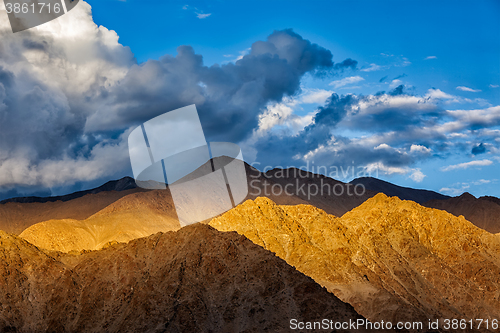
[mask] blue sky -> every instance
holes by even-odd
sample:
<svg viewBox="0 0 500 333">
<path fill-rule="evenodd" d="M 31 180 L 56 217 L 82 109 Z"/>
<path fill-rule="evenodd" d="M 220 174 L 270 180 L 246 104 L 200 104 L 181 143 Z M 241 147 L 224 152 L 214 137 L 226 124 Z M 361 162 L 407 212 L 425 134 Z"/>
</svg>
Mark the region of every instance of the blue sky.
<svg viewBox="0 0 500 333">
<path fill-rule="evenodd" d="M 2 26 L 0 45 L 5 49 L 20 50 L 21 57 L 13 58 L 0 54 L 0 82 L 4 90 L 6 110 L 0 154 L 0 188 L 4 196 L 34 194 L 57 194 L 96 185 L 108 179 L 131 174 L 125 142 L 128 133 L 141 122 L 171 109 L 196 103 L 209 140 L 221 140 L 239 143 L 248 162 L 258 162 L 262 166 L 323 165 L 331 169 L 355 167 L 399 185 L 430 189 L 453 196 L 468 191 L 475 195 L 500 195 L 500 19 L 500 3 L 496 1 L 274 1 L 127 1 L 98 0 L 79 4 L 76 9 L 58 20 L 27 32 L 13 34 Z M 32 139 L 17 138 L 25 123 L 16 111 L 24 98 L 20 88 L 30 87 L 48 112 L 22 110 L 50 128 L 25 128 Z M 43 101 L 36 92 L 37 86 L 45 93 Z M 2 77 L 13 78 L 2 83 Z"/>
<path fill-rule="evenodd" d="M 107 1 L 89 1 L 94 9 L 95 22 L 117 31 L 123 44 L 131 47 L 139 62 L 169 54 L 175 54 L 177 45 L 187 44 L 193 46 L 197 53 L 202 54 L 206 65 L 232 60 L 244 52 L 255 40 L 263 40 L 274 30 L 292 28 L 303 37 L 330 50 L 337 61 L 349 58 L 357 60 L 360 68 L 369 69 L 374 63 L 381 68 L 375 71 L 350 73 L 344 77 L 362 77 L 364 81 L 342 87 L 338 93 L 372 94 L 386 89 L 397 76 L 402 83 L 411 86 L 411 93 L 424 95 L 432 87 L 454 95 L 471 99 L 483 99 L 494 105 L 500 105 L 500 89 L 490 87 L 500 84 L 500 3 L 496 1 L 480 1 L 473 3 L 469 1 L 343 1 L 260 1 L 166 2 L 129 0 L 125 2 Z M 500 195 L 496 189 L 500 184 L 472 184 L 485 178 L 490 181 L 500 177 L 498 165 L 472 170 L 455 171 L 444 176 L 438 169 L 452 161 L 457 164 L 467 159 L 458 156 L 444 161 L 438 159 L 421 165 L 427 176 L 419 185 L 404 176 L 394 174 L 389 177 L 379 176 L 402 185 L 417 186 L 439 190 L 443 188 L 458 189 L 443 193 L 455 195 L 464 188 L 478 195 L 490 194 Z M 306 78 L 304 84 L 309 88 L 328 89 L 330 83 L 343 77 L 322 79 Z M 468 109 L 481 106 L 476 103 L 453 103 L 448 107 Z M 459 86 L 482 91 L 476 92 L 458 90 Z M 198 13 L 211 14 L 204 19 L 197 18 Z M 139 22 L 132 26 L 127 22 Z M 112 10 L 117 15 L 108 15 Z M 234 55 L 230 59 L 223 55 Z"/>
</svg>

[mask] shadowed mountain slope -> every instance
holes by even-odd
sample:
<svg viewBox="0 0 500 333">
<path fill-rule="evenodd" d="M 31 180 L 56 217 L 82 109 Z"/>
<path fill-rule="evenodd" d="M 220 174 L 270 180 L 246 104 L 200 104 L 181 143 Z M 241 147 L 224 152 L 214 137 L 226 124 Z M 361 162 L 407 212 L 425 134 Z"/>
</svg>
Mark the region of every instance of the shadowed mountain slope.
<svg viewBox="0 0 500 333">
<path fill-rule="evenodd" d="M 171 195 L 168 190 L 155 190 L 132 193 L 121 198 L 89 217 L 84 219 L 70 218 L 63 218 L 51 219 L 28 226 L 19 236 L 42 248 L 66 252 L 86 250 L 97 250 L 109 242 L 127 242 L 135 238 L 145 237 L 157 232 L 176 230 L 180 227 Z M 354 194 L 352 186 L 323 176 L 319 176 L 296 169 L 276 169 L 264 174 L 246 164 L 249 187 L 248 199 L 253 199 L 259 194 L 266 195 L 280 204 L 288 205 L 305 204 L 309 202 L 337 214 L 342 214 L 362 203 L 374 193 L 362 193 L 358 196 Z M 62 203 L 60 205 L 69 205 L 73 202 L 89 199 L 89 206 L 95 205 L 94 196 L 105 195 L 105 191 Z M 204 174 L 209 164 L 205 164 L 182 180 L 195 178 L 200 174 Z M 213 190 L 211 195 L 216 197 L 223 194 Z M 203 209 L 208 212 L 213 208 L 208 205 Z M 114 194 L 124 192 L 109 192 L 111 197 Z M 319 192 L 322 185 L 324 193 Z M 16 204 L 25 206 L 35 204 Z M 225 156 L 218 159 L 230 159 Z M 42 205 L 48 205 L 53 203 L 46 203 Z"/>
<path fill-rule="evenodd" d="M 277 189 L 283 192 L 281 197 L 286 196 L 285 190 L 290 193 L 299 198 L 305 203 L 307 203 L 323 210 L 329 214 L 337 216 L 341 216 L 364 202 L 368 199 L 374 196 L 377 192 L 361 186 L 355 188 L 356 184 L 344 183 L 323 175 L 317 174 L 294 168 L 287 169 L 274 169 L 262 174 L 264 180 L 271 183 L 267 186 L 268 192 L 261 191 L 263 194 L 256 196 L 264 196 L 269 198 L 274 201 L 267 193 L 271 193 L 273 184 L 277 184 Z M 250 183 L 250 193 L 252 193 L 252 183 Z M 263 181 L 259 184 L 265 184 Z M 256 189 L 255 193 L 259 192 Z M 282 204 L 280 202 L 275 203 Z"/>
<path fill-rule="evenodd" d="M 133 239 L 150 236 L 155 233 L 176 230 L 180 228 L 171 197 L 167 189 L 163 191 L 151 191 L 131 194 L 113 203 L 87 219 L 82 221 L 66 219 L 62 220 L 51 220 L 35 224 L 22 232 L 20 237 L 41 248 L 65 252 L 87 250 L 98 250 L 108 243 L 117 242 L 127 242 Z"/>
<path fill-rule="evenodd" d="M 291 317 L 301 321 L 331 318 L 340 321 L 361 318 L 350 305 L 344 303 L 282 260 L 236 233 L 221 233 L 206 225 L 198 224 L 184 228 L 177 232 L 160 233 L 125 244 L 118 244 L 103 250 L 80 255 L 71 266 L 66 265 L 19 238 L 0 232 L 0 304 L 0 332 L 238 332 L 288 332 Z"/>
<path fill-rule="evenodd" d="M 118 200 L 130 194 L 144 192 L 145 190 L 139 188 L 135 188 L 118 191 L 116 188 L 110 191 L 104 190 L 93 193 L 92 191 L 82 196 L 73 197 L 73 195 L 63 196 L 61 200 L 52 201 L 53 197 L 45 201 L 44 200 L 50 198 L 42 198 L 43 200 L 38 202 L 27 198 L 18 198 L 17 201 L 6 201 L 0 205 L 0 229 L 10 233 L 18 235 L 25 229 L 36 223 L 51 220 L 68 219 L 83 220 L 91 216 Z"/>
<path fill-rule="evenodd" d="M 371 320 L 410 321 L 431 318 L 498 318 L 500 314 L 500 238 L 476 227 L 462 217 L 458 218 L 446 212 L 423 207 L 413 202 L 378 194 L 339 219 L 309 205 L 280 206 L 265 198 L 249 201 L 211 221 L 210 225 L 222 231 L 236 231 L 261 246 L 275 253 L 300 271 L 314 279 L 345 302 L 349 302 L 361 314 Z"/>
<path fill-rule="evenodd" d="M 491 233 L 500 233 L 500 199 L 493 197 L 484 197 L 476 198 L 472 195 L 468 193 L 465 193 L 460 196 L 444 200 L 432 200 L 424 203 L 423 206 L 444 210 L 456 216 L 463 216 L 477 226 Z"/>
<path fill-rule="evenodd" d="M 0 201 L 0 204 L 13 203 L 41 203 L 61 201 L 64 202 L 82 197 L 89 194 L 95 194 L 103 192 L 118 191 L 124 191 L 138 188 L 133 178 L 129 177 L 125 177 L 118 180 L 113 180 L 106 183 L 96 188 L 77 192 L 61 196 L 39 197 L 18 197 L 4 200 Z"/>
<path fill-rule="evenodd" d="M 383 193 L 388 196 L 392 197 L 395 196 L 403 200 L 410 200 L 421 204 L 430 200 L 439 200 L 448 199 L 451 197 L 432 191 L 428 190 L 416 189 L 405 187 L 399 186 L 376 178 L 370 177 L 363 177 L 352 180 L 354 181 L 349 182 L 354 185 L 360 184 L 364 185 L 366 189 L 372 191 L 376 193 Z"/>
</svg>

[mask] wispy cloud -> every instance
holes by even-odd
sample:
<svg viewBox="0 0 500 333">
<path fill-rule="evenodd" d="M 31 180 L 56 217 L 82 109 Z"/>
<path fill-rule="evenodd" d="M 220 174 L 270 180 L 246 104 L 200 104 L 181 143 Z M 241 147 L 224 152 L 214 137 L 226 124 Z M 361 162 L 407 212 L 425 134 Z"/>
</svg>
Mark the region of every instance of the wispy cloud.
<svg viewBox="0 0 500 333">
<path fill-rule="evenodd" d="M 333 92 L 328 90 L 320 89 L 315 89 L 307 91 L 306 91 L 304 95 L 301 100 L 302 103 L 309 104 L 317 103 L 318 104 L 324 104 L 328 98 L 332 95 Z"/>
<path fill-rule="evenodd" d="M 424 154 L 428 154 L 432 152 L 432 150 L 424 146 L 420 145 L 412 144 L 410 148 L 410 152 L 413 153 Z"/>
<path fill-rule="evenodd" d="M 456 89 L 461 91 L 470 92 L 480 92 L 482 91 L 478 89 L 474 89 L 464 86 L 457 86 Z"/>
<path fill-rule="evenodd" d="M 337 89 L 344 86 L 364 81 L 364 78 L 360 76 L 353 76 L 351 77 L 347 77 L 340 80 L 333 81 L 328 85 L 332 86 Z"/>
<path fill-rule="evenodd" d="M 419 168 L 415 168 L 417 169 L 412 169 L 412 171 L 410 175 L 409 174 L 409 178 L 418 183 L 422 182 L 423 180 L 426 176 Z"/>
<path fill-rule="evenodd" d="M 397 67 L 404 67 L 408 66 L 412 64 L 409 60 L 408 58 L 404 57 L 403 56 L 402 60 L 403 61 L 399 64 L 394 65 Z"/>
<path fill-rule="evenodd" d="M 438 58 L 435 56 L 428 56 L 423 60 L 427 60 L 436 59 Z"/>
<path fill-rule="evenodd" d="M 491 106 L 491 104 L 486 100 L 479 98 L 472 99 L 468 98 L 464 98 L 459 96 L 452 95 L 444 92 L 439 89 L 431 88 L 433 89 L 429 89 L 425 97 L 431 100 L 442 100 L 445 104 L 460 103 L 476 103 L 483 106 Z"/>
<path fill-rule="evenodd" d="M 361 71 L 366 72 L 378 71 L 383 69 L 385 67 L 381 66 L 380 66 L 374 63 L 370 64 L 370 67 L 365 68 L 361 69 Z"/>
<path fill-rule="evenodd" d="M 488 166 L 494 163 L 493 162 L 493 161 L 486 159 L 482 160 L 479 160 L 462 163 L 448 166 L 446 167 L 441 168 L 442 171 L 450 171 L 460 169 L 467 169 L 471 167 L 475 167 Z"/>
<path fill-rule="evenodd" d="M 500 86 L 500 85 L 490 84 L 489 87 L 492 88 L 499 88 Z"/>
<path fill-rule="evenodd" d="M 239 60 L 243 59 L 244 56 L 248 55 L 251 49 L 252 48 L 248 48 L 246 49 L 238 52 L 239 55 L 235 57 L 235 55 L 233 54 L 229 54 L 223 55 L 223 57 L 228 58 L 235 58 L 233 59 L 222 61 L 222 64 L 226 64 L 230 62 L 235 62 Z"/>
<path fill-rule="evenodd" d="M 445 187 L 440 189 L 440 192 L 446 193 L 453 196 L 457 196 L 462 194 L 467 190 L 471 188 L 471 186 L 481 186 L 487 184 L 495 183 L 499 180 L 495 179 L 491 180 L 480 179 L 476 181 L 466 182 L 460 182 L 450 185 L 450 187 Z"/>
<path fill-rule="evenodd" d="M 211 13 L 205 13 L 201 10 L 196 7 L 194 7 L 187 5 L 185 5 L 181 8 L 184 10 L 188 10 L 193 11 L 198 19 L 204 19 L 212 15 Z"/>
<path fill-rule="evenodd" d="M 204 13 L 196 13 L 196 14 L 199 19 L 203 19 L 208 17 L 212 15 L 211 13 L 206 14 Z"/>
<path fill-rule="evenodd" d="M 465 192 L 465 190 L 469 188 L 471 186 L 467 185 L 463 185 L 458 188 L 454 188 L 446 187 L 440 189 L 439 192 L 445 193 L 452 196 L 458 196 Z"/>
</svg>

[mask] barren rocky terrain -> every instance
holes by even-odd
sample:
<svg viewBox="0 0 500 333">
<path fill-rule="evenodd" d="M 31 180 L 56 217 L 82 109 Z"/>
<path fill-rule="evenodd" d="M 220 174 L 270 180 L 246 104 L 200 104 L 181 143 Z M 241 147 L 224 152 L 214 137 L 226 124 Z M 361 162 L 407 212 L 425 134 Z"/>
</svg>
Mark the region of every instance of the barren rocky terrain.
<svg viewBox="0 0 500 333">
<path fill-rule="evenodd" d="M 410 320 L 432 318 L 498 318 L 500 314 L 500 238 L 476 227 L 462 217 L 458 218 L 446 212 L 422 207 L 417 203 L 379 194 L 340 218 L 330 215 L 310 205 L 280 206 L 266 198 L 249 201 L 211 221 L 210 225 L 222 231 L 235 231 L 246 236 L 255 243 L 275 253 L 300 271 L 312 278 L 344 301 L 352 304 L 357 311 L 371 320 Z"/>
<path fill-rule="evenodd" d="M 500 199 L 493 197 L 481 197 L 477 198 L 469 193 L 465 193 L 460 196 L 443 200 L 432 200 L 424 203 L 423 206 L 444 210 L 456 216 L 462 215 L 477 226 L 492 233 L 500 233 Z"/>
<path fill-rule="evenodd" d="M 117 244 L 103 250 L 75 255 L 42 251 L 20 238 L 0 232 L 0 332 L 263 332 L 289 332 L 289 321 L 293 318 L 312 321 L 328 318 L 340 321 L 361 318 L 350 305 L 345 303 L 273 254 L 236 233 L 220 233 L 208 225 L 198 224 L 184 228 L 177 232 L 160 233 L 125 244 Z"/>
</svg>

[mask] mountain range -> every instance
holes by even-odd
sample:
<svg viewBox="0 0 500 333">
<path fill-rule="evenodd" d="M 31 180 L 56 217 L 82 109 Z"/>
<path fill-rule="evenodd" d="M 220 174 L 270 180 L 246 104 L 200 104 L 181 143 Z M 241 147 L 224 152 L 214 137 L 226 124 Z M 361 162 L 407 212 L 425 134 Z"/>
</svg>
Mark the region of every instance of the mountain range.
<svg viewBox="0 0 500 333">
<path fill-rule="evenodd" d="M 383 193 L 389 196 L 395 196 L 403 200 L 411 200 L 428 207 L 444 210 L 456 216 L 462 215 L 477 226 L 493 233 L 500 233 L 500 199 L 492 197 L 476 198 L 466 192 L 460 197 L 452 198 L 432 191 L 403 187 L 373 178 L 358 178 L 346 184 L 331 178 L 297 169 L 275 169 L 263 173 L 245 163 L 249 187 L 249 193 L 246 199 L 255 199 L 259 197 L 267 197 L 277 204 L 284 205 L 310 204 L 332 215 L 341 216 L 364 202 L 378 193 Z M 122 208 L 127 207 L 126 211 L 130 213 L 130 218 L 119 218 L 123 221 L 137 220 L 142 205 L 147 206 L 151 204 L 151 195 L 174 207 L 169 191 L 149 190 L 138 188 L 132 178 L 127 177 L 120 180 L 109 182 L 98 188 L 74 193 L 66 196 L 43 198 L 34 197 L 9 199 L 0 202 L 0 230 L 18 235 L 33 225 L 42 222 L 58 223 L 62 225 L 77 224 L 86 220 L 91 224 L 99 225 L 105 213 L 108 219 L 115 211 L 123 213 Z M 169 210 L 167 226 L 159 226 L 154 230 L 147 226 L 144 235 L 151 231 L 157 232 L 172 230 L 174 223 L 171 218 L 176 219 L 175 212 Z M 363 195 L 349 195 L 347 191 L 353 191 L 355 185 L 364 185 Z M 91 243 L 97 245 L 107 242 L 107 238 L 96 235 L 96 240 Z M 163 208 L 159 208 L 160 212 L 156 215 L 155 220 L 163 220 Z M 324 188 L 323 193 L 307 192 L 308 186 L 313 190 Z M 94 228 L 86 224 L 80 228 L 87 229 Z M 119 209 L 112 208 L 116 205 L 123 207 Z M 157 191 L 155 195 L 148 194 Z"/>
<path fill-rule="evenodd" d="M 343 321 L 362 319 L 349 304 L 343 302 L 282 260 L 236 233 L 221 233 L 206 225 L 198 224 L 176 232 L 160 233 L 98 251 L 76 255 L 43 251 L 20 238 L 0 231 L 0 332 L 258 332 L 282 332 L 288 329 L 290 319 L 294 318 L 300 321 L 327 318 Z"/>
<path fill-rule="evenodd" d="M 347 183 L 296 169 L 275 169 L 263 173 L 246 164 L 250 192 L 245 201 L 226 213 L 191 226 L 181 228 L 169 190 L 145 190 L 137 187 L 130 177 L 108 183 L 98 188 L 60 197 L 11 199 L 0 203 L 0 231 L 0 256 L 0 331 L 39 332 L 137 332 L 276 332 L 289 331 L 290 318 L 306 321 L 328 318 L 339 320 L 366 319 L 375 322 L 385 321 L 424 322 L 445 318 L 473 320 L 477 318 L 492 320 L 500 317 L 500 268 L 499 199 L 492 197 L 476 198 L 467 193 L 453 199 L 431 191 L 406 188 L 375 179 L 364 178 Z M 332 193 L 310 193 L 317 189 L 336 190 Z M 354 187 L 362 185 L 363 193 L 353 194 Z"/>
<path fill-rule="evenodd" d="M 499 299 L 500 291 L 500 237 L 484 231 L 461 217 L 456 217 L 446 212 L 421 206 L 414 202 L 379 194 L 339 218 L 310 205 L 280 206 L 266 198 L 249 201 L 211 221 L 210 225 L 221 231 L 236 231 L 257 244 L 271 251 L 345 301 L 353 305 L 358 312 L 372 321 L 404 321 L 446 318 L 471 319 L 481 316 L 497 319 L 500 315 Z"/>
</svg>

